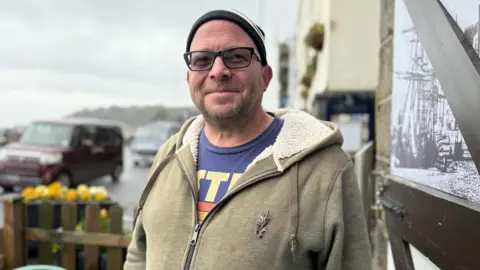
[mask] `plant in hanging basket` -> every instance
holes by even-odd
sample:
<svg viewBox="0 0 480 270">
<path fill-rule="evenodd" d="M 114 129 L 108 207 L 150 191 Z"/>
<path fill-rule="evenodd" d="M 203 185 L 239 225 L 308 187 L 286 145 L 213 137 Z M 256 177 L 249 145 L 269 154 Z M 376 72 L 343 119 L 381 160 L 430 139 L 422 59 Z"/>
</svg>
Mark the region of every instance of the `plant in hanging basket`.
<svg viewBox="0 0 480 270">
<path fill-rule="evenodd" d="M 321 51 L 323 47 L 324 41 L 325 30 L 324 25 L 317 22 L 312 25 L 305 39 L 305 43 L 309 46 L 318 51 Z"/>
<path fill-rule="evenodd" d="M 283 60 L 288 59 L 290 52 L 289 53 L 289 48 L 287 43 L 282 43 L 279 45 L 279 49 L 280 61 Z"/>
<path fill-rule="evenodd" d="M 305 100 L 308 98 L 310 88 L 305 87 L 301 90 L 301 94 L 300 92 L 302 98 Z"/>
<path fill-rule="evenodd" d="M 307 67 L 305 75 L 303 76 L 300 83 L 308 88 L 310 87 L 314 76 L 316 71 L 317 59 L 317 55 L 315 55 Z"/>
<path fill-rule="evenodd" d="M 308 88 L 311 86 L 312 78 L 312 77 L 307 75 L 306 73 L 302 78 L 301 80 L 301 84 Z"/>
</svg>

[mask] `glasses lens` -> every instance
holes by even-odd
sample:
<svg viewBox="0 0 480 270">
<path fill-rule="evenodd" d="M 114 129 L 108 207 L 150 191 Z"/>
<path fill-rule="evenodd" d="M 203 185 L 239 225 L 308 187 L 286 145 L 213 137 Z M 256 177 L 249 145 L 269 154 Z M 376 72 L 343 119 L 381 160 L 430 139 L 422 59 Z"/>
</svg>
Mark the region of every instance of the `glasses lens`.
<svg viewBox="0 0 480 270">
<path fill-rule="evenodd" d="M 214 56 L 212 53 L 206 52 L 196 51 L 198 52 L 194 52 L 190 53 L 189 58 L 189 65 L 192 70 L 204 70 L 209 69 L 214 61 Z"/>
<path fill-rule="evenodd" d="M 226 66 L 230 68 L 241 68 L 245 67 L 249 65 L 251 60 L 252 54 L 250 50 L 243 48 L 237 48 L 233 49 L 227 50 L 223 53 L 222 58 L 225 65 Z"/>
</svg>

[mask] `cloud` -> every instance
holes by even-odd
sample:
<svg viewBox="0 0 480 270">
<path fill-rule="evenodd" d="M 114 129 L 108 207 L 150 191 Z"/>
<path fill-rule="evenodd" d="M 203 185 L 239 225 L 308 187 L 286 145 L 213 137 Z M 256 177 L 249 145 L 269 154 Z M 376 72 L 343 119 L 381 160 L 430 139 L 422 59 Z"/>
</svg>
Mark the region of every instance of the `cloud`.
<svg viewBox="0 0 480 270">
<path fill-rule="evenodd" d="M 186 68 L 182 57 L 189 28 L 195 19 L 206 11 L 215 8 L 236 8 L 249 15 L 253 20 L 266 22 L 262 25 L 267 34 L 267 52 L 275 73 L 277 39 L 281 40 L 293 34 L 297 4 L 295 0 L 264 1 L 264 12 L 260 12 L 258 0 L 234 1 L 208 0 L 198 1 L 174 1 L 167 4 L 163 1 L 103 0 L 68 1 L 56 0 L 33 1 L 24 0 L 8 1 L 0 0 L 0 79 L 0 127 L 29 122 L 37 117 L 58 117 L 82 108 L 104 105 L 156 104 L 177 105 L 191 104 L 185 77 Z M 265 95 L 264 102 L 269 109 L 278 105 L 278 80 L 274 73 L 274 81 Z"/>
</svg>

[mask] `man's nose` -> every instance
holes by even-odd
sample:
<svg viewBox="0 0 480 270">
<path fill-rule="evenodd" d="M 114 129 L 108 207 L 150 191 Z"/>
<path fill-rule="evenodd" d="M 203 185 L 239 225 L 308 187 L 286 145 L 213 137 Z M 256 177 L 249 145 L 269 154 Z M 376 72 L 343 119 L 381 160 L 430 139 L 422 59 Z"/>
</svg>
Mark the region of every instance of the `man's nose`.
<svg viewBox="0 0 480 270">
<path fill-rule="evenodd" d="M 221 57 L 217 56 L 215 59 L 209 74 L 211 79 L 222 80 L 224 80 L 230 78 L 231 74 L 231 71 L 227 68 L 223 62 Z"/>
</svg>

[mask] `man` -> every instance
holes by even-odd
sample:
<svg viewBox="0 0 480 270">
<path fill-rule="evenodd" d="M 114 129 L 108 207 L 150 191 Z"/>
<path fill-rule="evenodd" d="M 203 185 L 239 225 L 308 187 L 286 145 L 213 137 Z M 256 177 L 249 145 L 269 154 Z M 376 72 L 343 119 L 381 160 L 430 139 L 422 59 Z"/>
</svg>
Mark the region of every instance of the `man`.
<svg viewBox="0 0 480 270">
<path fill-rule="evenodd" d="M 244 15 L 234 11 L 217 10 L 205 14 L 195 22 L 188 37 L 185 59 L 188 68 L 187 77 L 192 99 L 202 115 L 192 119 L 159 150 L 150 174 L 150 178 L 141 199 L 135 226 L 124 269 L 356 269 L 371 269 L 371 253 L 362 206 L 351 159 L 341 148 L 343 140 L 339 130 L 333 124 L 320 121 L 306 113 L 294 110 L 283 110 L 273 114 L 262 110 L 262 98 L 272 78 L 272 70 L 267 62 L 263 31 Z"/>
</svg>

